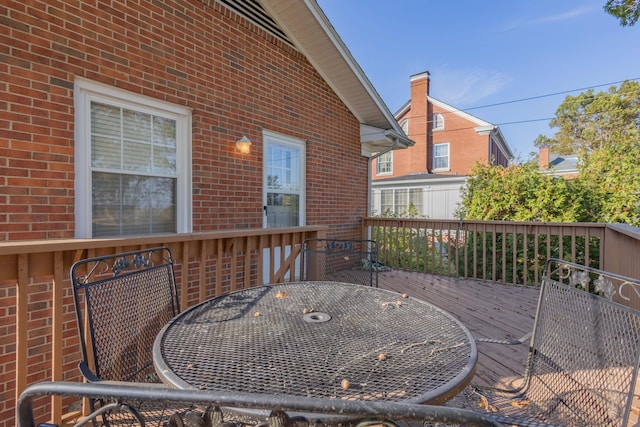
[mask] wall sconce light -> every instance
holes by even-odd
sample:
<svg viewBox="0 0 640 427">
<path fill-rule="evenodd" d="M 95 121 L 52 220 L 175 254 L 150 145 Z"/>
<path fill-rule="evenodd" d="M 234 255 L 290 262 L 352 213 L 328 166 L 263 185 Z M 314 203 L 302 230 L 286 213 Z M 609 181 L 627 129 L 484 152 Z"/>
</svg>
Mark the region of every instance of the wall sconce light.
<svg viewBox="0 0 640 427">
<path fill-rule="evenodd" d="M 250 153 L 251 141 L 245 136 L 242 137 L 235 142 L 236 149 L 242 154 L 246 154 Z"/>
</svg>

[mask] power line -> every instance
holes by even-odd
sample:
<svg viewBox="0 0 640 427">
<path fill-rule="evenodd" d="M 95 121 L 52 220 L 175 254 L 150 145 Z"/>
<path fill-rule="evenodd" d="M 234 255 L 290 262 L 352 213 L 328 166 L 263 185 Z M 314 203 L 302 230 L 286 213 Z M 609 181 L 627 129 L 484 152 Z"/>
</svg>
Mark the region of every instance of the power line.
<svg viewBox="0 0 640 427">
<path fill-rule="evenodd" d="M 468 108 L 463 110 L 459 109 L 455 111 L 466 111 L 476 109 L 487 108 L 502 105 L 533 100 L 548 97 L 560 95 L 579 91 L 583 91 L 596 88 L 601 87 L 620 84 L 626 81 L 633 81 L 640 80 L 640 77 L 636 78 L 633 78 L 620 81 L 602 84 L 592 86 L 569 90 L 542 95 L 501 102 L 487 105 Z"/>
<path fill-rule="evenodd" d="M 433 114 L 453 114 L 470 110 L 486 108 L 514 103 L 527 101 L 564 94 L 592 89 L 600 87 L 615 85 L 629 81 L 635 81 L 640 80 L 640 77 L 636 78 L 632 78 L 621 81 L 607 83 L 580 88 L 562 91 L 543 95 L 535 96 L 513 100 L 462 109 L 458 109 L 456 108 L 449 111 L 440 111 Z M 537 122 L 544 121 L 551 121 L 557 117 L 551 117 L 549 118 L 545 118 L 529 119 L 516 121 L 497 123 L 490 123 L 498 126 L 502 126 Z M 457 131 L 471 129 L 475 128 L 477 126 L 468 126 L 470 127 L 452 128 L 446 129 L 449 131 Z M 403 119 L 414 119 L 419 116 L 404 116 Z M 434 120 L 427 120 L 427 123 L 432 123 Z M 416 136 L 421 136 L 425 134 L 413 134 Z M 487 120 L 477 118 L 484 121 Z"/>
<path fill-rule="evenodd" d="M 461 109 L 462 108 L 455 108 L 449 111 L 438 112 L 438 114 L 454 114 L 460 112 L 466 112 L 470 110 L 474 110 L 515 103 L 522 102 L 570 93 L 579 91 L 583 91 L 591 89 L 623 83 L 627 81 L 635 81 L 640 80 L 640 76 L 636 78 L 632 78 L 620 81 L 607 83 L 580 88 L 562 91 L 543 95 L 534 96 L 496 103 Z M 406 116 L 403 118 L 408 119 L 414 118 L 417 116 Z M 531 121 L 541 121 L 545 119 L 534 119 Z M 432 120 L 427 121 L 432 123 Z"/>
</svg>

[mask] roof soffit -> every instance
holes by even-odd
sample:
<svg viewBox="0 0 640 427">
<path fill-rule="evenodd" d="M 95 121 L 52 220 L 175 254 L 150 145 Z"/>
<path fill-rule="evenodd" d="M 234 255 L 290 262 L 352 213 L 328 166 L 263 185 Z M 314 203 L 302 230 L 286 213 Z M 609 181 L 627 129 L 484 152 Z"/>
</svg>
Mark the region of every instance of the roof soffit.
<svg viewBox="0 0 640 427">
<path fill-rule="evenodd" d="M 299 51 L 304 54 L 309 61 L 359 121 L 360 123 L 386 130 L 392 129 L 400 135 L 405 135 L 389 110 L 318 5 L 315 0 L 258 0 L 265 10 L 279 26 Z M 406 141 L 401 145 L 412 145 L 405 134 Z"/>
</svg>

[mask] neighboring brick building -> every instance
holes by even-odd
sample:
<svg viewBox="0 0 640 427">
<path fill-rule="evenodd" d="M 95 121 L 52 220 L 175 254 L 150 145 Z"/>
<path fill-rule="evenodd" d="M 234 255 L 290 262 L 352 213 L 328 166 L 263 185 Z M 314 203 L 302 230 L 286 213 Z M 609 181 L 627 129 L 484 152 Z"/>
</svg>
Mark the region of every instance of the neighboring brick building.
<svg viewBox="0 0 640 427">
<path fill-rule="evenodd" d="M 553 175 L 557 177 L 561 177 L 568 180 L 575 179 L 578 175 L 578 155 L 559 155 L 550 151 L 549 147 L 541 147 L 539 150 L 539 155 L 538 160 L 540 173 Z"/>
<path fill-rule="evenodd" d="M 395 115 L 398 122 L 415 144 L 407 150 L 391 151 L 381 154 L 375 159 L 372 175 L 372 210 L 374 214 L 392 213 L 401 215 L 407 212 L 407 206 L 412 205 L 419 216 L 442 219 L 452 218 L 458 202 L 460 189 L 476 162 L 507 166 L 513 155 L 498 126 L 494 125 L 429 96 L 429 73 L 425 72 L 411 76 L 411 99 Z"/>
</svg>

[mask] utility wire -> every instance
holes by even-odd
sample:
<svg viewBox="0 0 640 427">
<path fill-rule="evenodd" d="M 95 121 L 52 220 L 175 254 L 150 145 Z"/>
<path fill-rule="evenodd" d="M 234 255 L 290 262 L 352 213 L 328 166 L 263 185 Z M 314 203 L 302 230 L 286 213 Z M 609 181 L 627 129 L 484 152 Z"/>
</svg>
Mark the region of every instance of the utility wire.
<svg viewBox="0 0 640 427">
<path fill-rule="evenodd" d="M 548 97 L 560 95 L 579 91 L 583 91 L 596 88 L 601 87 L 620 84 L 626 81 L 635 81 L 640 80 L 640 77 L 636 78 L 633 78 L 620 81 L 591 86 L 548 94 L 524 98 L 508 101 L 501 102 L 482 106 L 473 107 L 462 110 L 459 109 L 455 111 L 466 111 L 470 110 L 486 108 L 503 105 L 514 103 L 528 101 Z"/>
<path fill-rule="evenodd" d="M 560 95 L 574 92 L 587 90 L 601 87 L 615 85 L 629 81 L 635 81 L 640 80 L 640 77 L 637 77 L 615 82 L 607 83 L 586 87 L 558 92 L 543 95 L 535 96 L 513 100 L 462 109 L 454 109 L 450 111 L 444 111 L 436 113 L 441 115 L 450 114 L 454 114 L 460 112 L 465 112 L 470 110 L 486 108 L 508 104 L 533 100 L 548 97 Z M 502 126 L 537 122 L 544 121 L 552 121 L 555 117 L 550 118 L 541 118 L 499 123 L 490 123 L 498 126 Z M 448 131 L 457 131 L 475 128 L 477 126 L 468 126 L 470 127 L 455 128 L 453 129 L 449 128 Z M 412 119 L 418 116 L 405 116 L 404 119 Z M 413 134 L 416 136 L 420 136 L 423 134 Z M 427 123 L 432 123 L 432 120 L 428 120 Z M 485 120 L 478 118 L 479 119 L 485 121 Z"/>
</svg>

